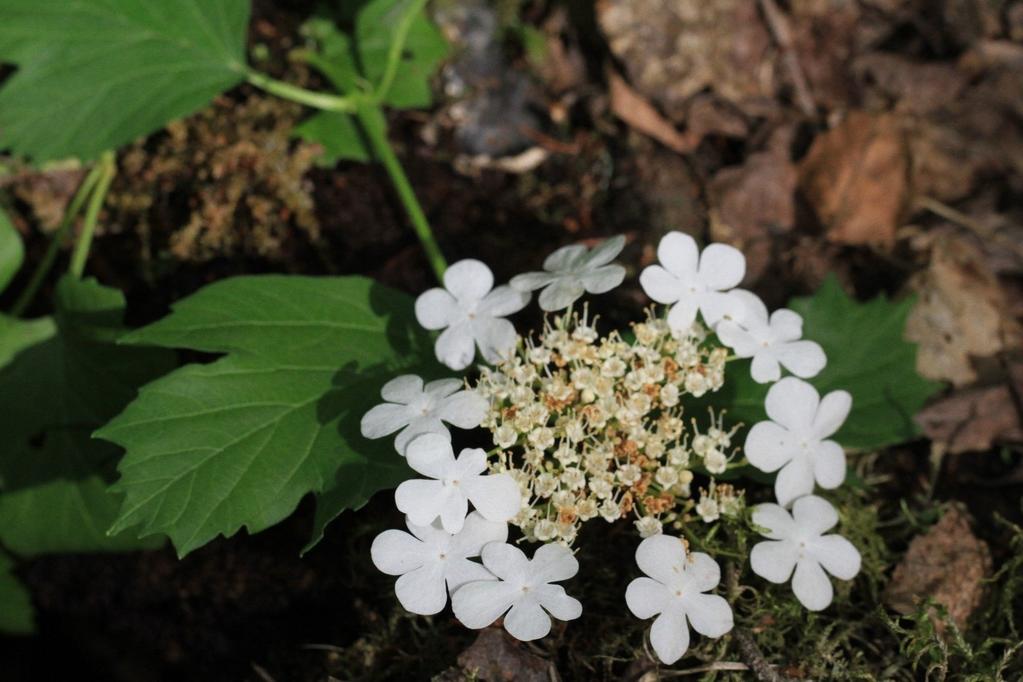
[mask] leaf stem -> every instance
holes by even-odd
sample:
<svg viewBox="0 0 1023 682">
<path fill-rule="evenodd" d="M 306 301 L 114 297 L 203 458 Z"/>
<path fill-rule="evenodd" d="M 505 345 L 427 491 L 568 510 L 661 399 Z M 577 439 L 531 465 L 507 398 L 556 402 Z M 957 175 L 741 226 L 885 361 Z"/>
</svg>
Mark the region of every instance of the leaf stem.
<svg viewBox="0 0 1023 682">
<path fill-rule="evenodd" d="M 380 81 L 374 91 L 374 102 L 381 103 L 392 86 L 400 65 L 403 51 L 412 24 L 415 19 L 426 7 L 428 0 L 414 0 L 401 18 L 394 30 L 393 39 L 389 47 L 385 69 Z"/>
<path fill-rule="evenodd" d="M 358 107 L 358 98 L 353 96 L 343 96 L 308 90 L 273 78 L 257 71 L 251 70 L 247 73 L 247 82 L 256 87 L 276 96 L 321 110 L 349 113 L 355 113 Z"/>
<path fill-rule="evenodd" d="M 103 172 L 102 164 L 96 164 L 88 173 L 70 202 L 58 227 L 51 238 L 50 242 L 44 255 L 35 269 L 30 280 L 12 307 L 11 315 L 15 317 L 21 317 L 31 303 L 55 262 L 63 240 L 68 232 L 86 200 L 95 187 Z"/>
<path fill-rule="evenodd" d="M 103 153 L 99 166 L 101 172 L 94 190 L 91 195 L 87 206 L 81 233 L 78 238 L 69 267 L 69 272 L 79 280 L 82 276 L 91 245 L 99 213 L 116 172 L 116 165 L 113 152 L 108 151 Z"/>
<path fill-rule="evenodd" d="M 383 165 L 403 205 L 430 264 L 438 280 L 443 284 L 443 278 L 447 265 L 446 261 L 408 179 L 386 136 L 386 127 L 379 124 L 383 116 L 377 106 L 362 106 L 357 109 L 356 115 L 372 147 L 375 156 Z"/>
</svg>

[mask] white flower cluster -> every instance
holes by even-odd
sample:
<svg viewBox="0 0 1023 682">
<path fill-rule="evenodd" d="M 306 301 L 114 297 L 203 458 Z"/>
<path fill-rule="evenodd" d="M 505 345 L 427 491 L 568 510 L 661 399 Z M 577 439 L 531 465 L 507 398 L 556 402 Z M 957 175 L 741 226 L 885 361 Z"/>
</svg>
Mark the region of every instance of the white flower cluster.
<svg viewBox="0 0 1023 682">
<path fill-rule="evenodd" d="M 813 488 L 834 489 L 845 480 L 845 452 L 832 438 L 851 411 L 851 395 L 838 390 L 821 397 L 807 381 L 827 365 L 820 345 L 802 338 L 802 318 L 792 310 L 769 312 L 758 296 L 736 288 L 745 275 L 745 258 L 733 247 L 712 243 L 701 252 L 691 237 L 673 231 L 660 240 L 657 263 L 641 272 L 640 284 L 653 301 L 672 306 L 663 319 L 652 312 L 627 335 L 613 332 L 601 338 L 583 306 L 581 314 L 570 309 L 583 292 L 604 293 L 622 282 L 626 270 L 612 261 L 623 248 L 624 238 L 612 238 L 592 249 L 574 245 L 559 249 L 544 262 L 544 271 L 514 277 L 509 286 L 494 287 L 492 271 L 477 260 L 460 261 L 446 271 L 443 288 L 427 290 L 416 302 L 416 317 L 426 329 L 443 330 L 436 342 L 437 359 L 456 371 L 469 367 L 478 351 L 486 363 L 471 389 L 455 378 L 425 383 L 416 376 L 401 376 L 382 387 L 384 401 L 363 417 L 362 434 L 373 439 L 398 432 L 394 447 L 423 478 L 404 481 L 395 492 L 396 507 L 405 514 L 409 532 L 388 529 L 374 540 L 371 557 L 379 570 L 398 577 L 395 589 L 402 606 L 417 614 L 439 613 L 450 598 L 455 617 L 470 628 L 486 627 L 503 616 L 505 630 L 523 641 L 546 636 L 553 618 L 569 620 L 581 615 L 582 605 L 555 583 L 572 578 L 579 568 L 570 548 L 582 523 L 600 517 L 609 523 L 630 517 L 641 538 L 635 558 L 644 575 L 627 586 L 626 605 L 639 619 L 656 617 L 649 635 L 655 653 L 669 665 L 689 648 L 689 626 L 706 637 L 721 637 L 733 627 L 732 609 L 724 598 L 708 593 L 720 583 L 720 568 L 708 554 L 688 551 L 686 540 L 665 533 L 666 528 L 681 530 L 691 523 L 743 518 L 745 492 L 714 478 L 745 463 L 777 476 L 773 485 L 777 502 L 753 508 L 753 528 L 768 539 L 753 546 L 751 570 L 774 584 L 790 581 L 796 598 L 811 611 L 828 607 L 834 592 L 828 574 L 848 581 L 860 570 L 860 555 L 849 541 L 828 532 L 838 521 L 838 513 Z M 741 454 L 720 409 L 703 426 L 683 412 L 683 403 L 715 392 L 723 386 L 727 361 L 749 357 L 753 380 L 771 384 L 764 406 L 769 419 L 751 427 Z M 546 320 L 539 337 L 521 337 L 505 317 L 523 308 L 537 288 L 543 311 L 570 311 Z M 467 429 L 483 426 L 491 433 L 494 450 L 464 449 L 456 457 L 446 424 Z M 524 540 L 542 542 L 531 559 L 508 542 L 508 522 L 520 528 Z M 696 474 L 708 482 L 693 493 Z"/>
</svg>

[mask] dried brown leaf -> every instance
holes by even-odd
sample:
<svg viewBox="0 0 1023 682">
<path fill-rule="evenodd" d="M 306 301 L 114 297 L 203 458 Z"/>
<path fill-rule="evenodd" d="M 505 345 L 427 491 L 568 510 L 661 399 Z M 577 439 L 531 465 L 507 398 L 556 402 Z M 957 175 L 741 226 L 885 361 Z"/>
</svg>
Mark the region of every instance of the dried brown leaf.
<svg viewBox="0 0 1023 682">
<path fill-rule="evenodd" d="M 1021 424 L 1019 411 L 1008 386 L 1001 385 L 957 391 L 947 397 L 929 406 L 916 415 L 915 419 L 927 436 L 944 447 L 949 454 L 989 450 L 995 443 L 1023 442 L 1023 428 Z"/>
<path fill-rule="evenodd" d="M 621 76 L 610 70 L 608 74 L 611 108 L 614 113 L 631 127 L 655 139 L 671 149 L 680 153 L 689 153 L 695 148 L 697 141 L 681 133 L 668 121 L 646 100 L 627 84 Z"/>
<path fill-rule="evenodd" d="M 485 682 L 551 682 L 558 679 L 557 674 L 551 662 L 527 650 L 524 645 L 507 635 L 502 628 L 493 627 L 482 630 L 473 644 L 458 656 L 458 662 L 464 671 Z"/>
</svg>

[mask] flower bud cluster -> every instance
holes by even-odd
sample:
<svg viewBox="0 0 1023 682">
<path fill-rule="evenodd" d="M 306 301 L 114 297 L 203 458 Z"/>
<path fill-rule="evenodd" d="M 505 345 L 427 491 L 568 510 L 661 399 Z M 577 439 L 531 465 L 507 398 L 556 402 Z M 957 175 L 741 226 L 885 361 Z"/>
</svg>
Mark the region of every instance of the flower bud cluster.
<svg viewBox="0 0 1023 682">
<path fill-rule="evenodd" d="M 643 538 L 661 532 L 662 524 L 677 520 L 681 511 L 692 507 L 690 488 L 695 471 L 715 475 L 728 469 L 734 431 L 726 429 L 719 414 L 702 433 L 693 419 L 688 426 L 683 419 L 683 397 L 699 398 L 722 387 L 728 350 L 709 341 L 706 328 L 695 322 L 685 334 L 673 334 L 667 323 L 648 312 L 646 321 L 632 325 L 634 340 L 627 341 L 616 331 L 601 339 L 585 314 L 547 319 L 541 336 L 521 339 L 516 353 L 493 368 L 484 368 L 475 390 L 491 405 L 482 425 L 491 431 L 495 448 L 491 453 L 491 470 L 511 474 L 527 502 L 511 523 L 521 528 L 527 539 L 571 545 L 582 523 L 598 517 L 610 522 L 630 517 Z"/>
</svg>

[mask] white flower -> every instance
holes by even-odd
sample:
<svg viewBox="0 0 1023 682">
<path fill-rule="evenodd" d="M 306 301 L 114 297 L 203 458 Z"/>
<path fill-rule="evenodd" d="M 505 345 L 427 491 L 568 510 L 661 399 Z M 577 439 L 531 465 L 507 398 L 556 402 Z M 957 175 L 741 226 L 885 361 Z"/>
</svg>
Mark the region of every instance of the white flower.
<svg viewBox="0 0 1023 682">
<path fill-rule="evenodd" d="M 545 544 L 537 549 L 532 560 L 527 559 L 521 550 L 510 544 L 492 543 L 483 548 L 482 555 L 483 564 L 498 580 L 471 582 L 459 589 L 451 598 L 455 617 L 467 627 L 475 629 L 486 627 L 506 613 L 503 627 L 514 637 L 525 642 L 547 636 L 551 627 L 551 616 L 561 620 L 570 620 L 580 617 L 582 610 L 580 602 L 567 594 L 562 586 L 550 584 L 573 577 L 578 572 L 578 563 L 570 550 L 560 544 Z"/>
<path fill-rule="evenodd" d="M 521 507 L 521 497 L 517 483 L 509 474 L 482 475 L 487 468 L 486 455 L 482 449 L 463 449 L 456 460 L 451 444 L 442 436 L 428 433 L 415 439 L 408 446 L 406 454 L 409 467 L 433 480 L 413 479 L 401 483 L 395 491 L 395 500 L 398 509 L 409 516 L 411 522 L 419 526 L 429 525 L 439 516 L 443 529 L 450 533 L 458 533 L 462 528 L 470 501 L 483 517 L 493 522 L 504 522 L 514 517 Z"/>
<path fill-rule="evenodd" d="M 677 333 L 686 333 L 692 325 L 699 310 L 708 325 L 713 326 L 725 315 L 737 315 L 741 309 L 737 300 L 723 293 L 739 284 L 745 274 L 745 259 L 741 252 L 733 247 L 722 244 L 710 244 L 700 254 L 694 238 L 679 232 L 670 232 L 661 239 L 657 252 L 660 265 L 650 265 L 641 273 L 640 282 L 648 296 L 659 303 L 672 304 L 667 320 L 672 330 Z"/>
<path fill-rule="evenodd" d="M 503 358 L 515 345 L 517 336 L 513 325 L 503 317 L 523 309 L 530 297 L 508 286 L 493 287 L 493 274 L 486 265 L 476 259 L 466 259 L 451 265 L 444 274 L 444 288 L 433 288 L 420 295 L 415 302 L 416 317 L 424 328 L 432 330 L 444 329 L 437 340 L 435 349 L 438 360 L 452 369 L 460 370 L 472 363 L 476 345 L 487 362 L 494 363 Z"/>
<path fill-rule="evenodd" d="M 403 455 L 408 444 L 415 437 L 429 432 L 451 437 L 443 422 L 447 422 L 459 428 L 470 429 L 478 427 L 487 414 L 488 402 L 474 391 L 464 390 L 462 381 L 455 379 L 443 379 L 424 384 L 420 377 L 413 375 L 403 375 L 391 380 L 382 387 L 381 394 L 386 402 L 374 407 L 365 414 L 361 421 L 361 434 L 368 438 L 379 438 L 401 430 L 394 442 L 396 450 Z"/>
<path fill-rule="evenodd" d="M 374 539 L 371 549 L 371 557 L 375 566 L 385 574 L 400 576 L 395 585 L 396 596 L 406 610 L 421 615 L 430 615 L 440 612 L 447 603 L 447 595 L 468 582 L 493 579 L 492 575 L 480 564 L 468 559 L 479 555 L 483 547 L 490 542 L 506 542 L 508 525 L 487 520 L 474 511 L 466 519 L 462 530 L 454 535 L 448 534 L 437 521 L 428 526 L 419 526 L 406 519 L 410 534 L 400 530 L 386 530 Z"/>
<path fill-rule="evenodd" d="M 839 429 L 851 409 L 851 395 L 845 391 L 839 390 L 831 392 L 821 399 L 815 388 L 806 382 L 794 377 L 786 377 L 772 386 L 767 393 L 765 405 L 770 421 L 759 422 L 750 430 L 745 443 L 745 452 L 750 464 L 768 473 L 781 469 L 775 481 L 775 491 L 778 502 L 787 507 L 796 498 L 813 492 L 814 480 L 824 489 L 837 488 L 843 482 L 846 472 L 845 454 L 841 446 L 833 440 L 825 440 Z"/>
<path fill-rule="evenodd" d="M 723 343 L 733 349 L 739 358 L 752 358 L 751 373 L 754 380 L 760 383 L 774 382 L 781 378 L 781 365 L 798 377 L 809 378 L 817 375 L 826 366 L 826 357 L 820 345 L 813 341 L 801 340 L 803 321 L 800 315 L 788 309 L 777 310 L 768 316 L 767 308 L 757 296 L 745 290 L 733 290 L 729 295 L 743 304 L 743 311 L 737 319 L 724 319 L 718 325 L 715 332 Z"/>
<path fill-rule="evenodd" d="M 765 534 L 771 540 L 754 545 L 750 556 L 751 568 L 757 574 L 771 582 L 781 584 L 792 578 L 792 589 L 798 600 L 809 610 L 816 611 L 824 609 L 831 603 L 833 596 L 832 585 L 825 572 L 844 580 L 851 580 L 860 570 L 861 556 L 855 547 L 845 538 L 837 534 L 821 535 L 837 523 L 839 517 L 831 504 L 819 497 L 810 495 L 796 499 L 791 514 L 777 504 L 761 504 L 753 510 L 752 519 L 754 524 L 767 530 Z"/>
<path fill-rule="evenodd" d="M 720 516 L 720 508 L 716 499 L 709 495 L 703 495 L 695 507 L 695 511 L 705 523 L 711 523 L 717 520 Z"/>
<path fill-rule="evenodd" d="M 646 538 L 662 533 L 662 522 L 653 516 L 647 515 L 635 521 L 634 524 L 641 538 Z"/>
<path fill-rule="evenodd" d="M 608 264 L 622 251 L 625 241 L 624 236 L 616 236 L 605 241 L 591 250 L 581 245 L 571 245 L 560 248 L 549 256 L 543 264 L 544 272 L 531 272 L 516 276 L 510 282 L 512 287 L 524 293 L 543 288 L 539 298 L 539 306 L 547 312 L 565 309 L 586 292 L 593 294 L 603 294 L 622 283 L 626 270 L 618 264 Z"/>
<path fill-rule="evenodd" d="M 648 577 L 640 577 L 630 583 L 626 592 L 626 602 L 631 612 L 643 620 L 657 615 L 650 632 L 651 643 L 660 660 L 669 665 L 677 661 L 687 650 L 689 643 L 689 631 L 687 622 L 699 633 L 712 638 L 721 637 L 733 628 L 732 610 L 725 599 L 717 595 L 703 594 L 718 585 L 720 578 L 720 568 L 706 553 L 693 553 L 688 556 L 680 538 L 667 535 L 656 535 L 643 540 L 637 549 L 636 560 L 639 567 Z"/>
</svg>

